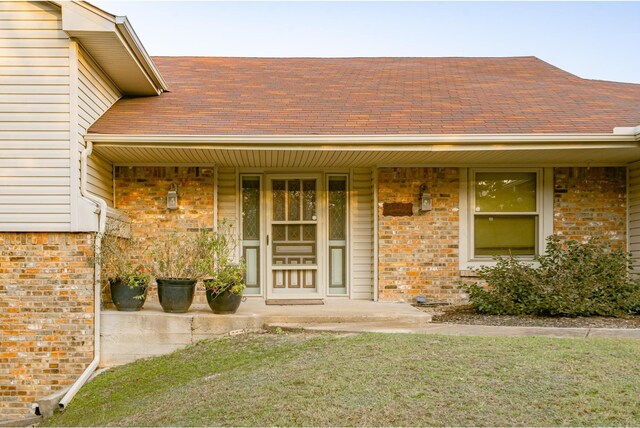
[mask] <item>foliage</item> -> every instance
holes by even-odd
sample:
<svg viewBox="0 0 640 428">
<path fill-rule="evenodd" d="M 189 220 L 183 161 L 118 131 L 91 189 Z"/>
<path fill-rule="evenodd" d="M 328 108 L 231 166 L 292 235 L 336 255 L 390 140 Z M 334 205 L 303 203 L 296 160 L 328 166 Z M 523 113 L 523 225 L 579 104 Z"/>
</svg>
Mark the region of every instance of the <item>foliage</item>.
<svg viewBox="0 0 640 428">
<path fill-rule="evenodd" d="M 484 266 L 477 271 L 480 277 L 488 286 L 488 290 L 477 283 L 462 286 L 469 295 L 470 301 L 479 312 L 489 314 L 560 316 L 618 316 L 632 313 L 640 313 L 640 280 L 630 273 L 630 255 L 621 249 L 612 249 L 593 238 L 584 244 L 574 241 L 561 242 L 558 237 L 550 237 L 547 241 L 546 254 L 536 257 L 537 267 L 514 257 L 498 257 L 496 266 Z"/>
<path fill-rule="evenodd" d="M 196 269 L 200 278 L 206 278 L 215 276 L 219 269 L 234 262 L 238 241 L 233 231 L 232 227 L 225 218 L 218 226 L 217 230 L 202 230 L 197 238 L 198 255 L 196 263 Z"/>
<path fill-rule="evenodd" d="M 159 239 L 148 252 L 153 262 L 153 271 L 156 278 L 198 278 L 198 273 L 197 265 L 201 252 L 199 246 L 199 234 L 196 232 L 185 232 L 174 228 L 167 239 Z"/>
<path fill-rule="evenodd" d="M 244 263 L 236 261 L 237 239 L 230 224 L 225 219 L 215 231 L 203 231 L 198 238 L 199 255 L 197 261 L 197 269 L 200 278 L 204 278 L 204 285 L 214 293 L 214 298 L 226 291 L 241 295 L 246 287 L 244 279 L 245 267 Z"/>
<path fill-rule="evenodd" d="M 139 257 L 144 251 L 140 242 L 132 237 L 127 237 L 124 223 L 118 222 L 112 222 L 107 225 L 105 232 L 96 239 L 96 245 L 94 252 L 95 261 L 100 263 L 103 274 L 112 282 L 119 280 L 130 287 L 145 286 L 149 283 L 149 276 L 145 273 L 145 269 L 143 265 L 135 262 L 135 258 Z M 96 246 L 99 241 L 101 246 Z"/>
<path fill-rule="evenodd" d="M 244 278 L 245 268 L 243 264 L 231 262 L 219 268 L 215 275 L 204 280 L 204 286 L 212 291 L 214 299 L 226 291 L 228 291 L 234 294 L 241 295 L 246 287 Z"/>
</svg>

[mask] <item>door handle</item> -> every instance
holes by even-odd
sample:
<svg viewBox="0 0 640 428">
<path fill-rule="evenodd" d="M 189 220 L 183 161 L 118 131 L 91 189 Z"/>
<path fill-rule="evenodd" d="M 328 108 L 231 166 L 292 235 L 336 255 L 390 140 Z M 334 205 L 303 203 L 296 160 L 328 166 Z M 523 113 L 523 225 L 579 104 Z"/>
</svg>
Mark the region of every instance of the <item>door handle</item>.
<svg viewBox="0 0 640 428">
<path fill-rule="evenodd" d="M 266 235 L 266 244 L 268 247 L 269 243 L 269 235 Z"/>
</svg>

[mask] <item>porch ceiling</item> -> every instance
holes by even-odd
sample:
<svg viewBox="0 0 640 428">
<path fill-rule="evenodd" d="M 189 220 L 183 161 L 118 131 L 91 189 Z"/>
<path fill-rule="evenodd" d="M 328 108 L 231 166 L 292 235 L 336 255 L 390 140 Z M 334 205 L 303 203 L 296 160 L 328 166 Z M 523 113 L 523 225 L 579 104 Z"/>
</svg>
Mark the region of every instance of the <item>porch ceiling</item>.
<svg viewBox="0 0 640 428">
<path fill-rule="evenodd" d="M 249 147 L 235 148 L 211 146 L 196 147 L 112 145 L 97 143 L 94 146 L 94 153 L 116 165 L 213 165 L 225 167 L 286 168 L 322 168 L 371 167 L 381 165 L 399 166 L 406 165 L 449 165 L 453 166 L 468 165 L 576 165 L 580 164 L 601 165 L 624 165 L 640 160 L 640 148 L 635 144 L 622 144 L 615 146 L 544 148 L 529 146 L 520 147 L 495 145 L 490 147 L 480 146 L 427 146 L 406 148 L 362 147 L 355 148 L 339 147 L 287 147 L 273 148 Z"/>
</svg>

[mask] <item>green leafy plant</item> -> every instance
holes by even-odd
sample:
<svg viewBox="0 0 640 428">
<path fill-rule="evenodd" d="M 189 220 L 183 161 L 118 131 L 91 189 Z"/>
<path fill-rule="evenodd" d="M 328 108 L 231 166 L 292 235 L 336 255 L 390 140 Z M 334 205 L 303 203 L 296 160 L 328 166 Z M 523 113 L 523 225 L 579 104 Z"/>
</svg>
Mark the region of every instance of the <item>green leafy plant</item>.
<svg viewBox="0 0 640 428">
<path fill-rule="evenodd" d="M 213 293 L 214 299 L 226 291 L 239 295 L 242 295 L 246 287 L 244 278 L 245 268 L 244 264 L 240 263 L 229 263 L 220 267 L 216 274 L 204 281 L 205 288 L 209 289 Z"/>
<path fill-rule="evenodd" d="M 481 313 L 494 314 L 559 316 L 615 316 L 640 313 L 640 279 L 631 273 L 630 255 L 621 249 L 612 249 L 597 239 L 591 239 L 585 243 L 570 240 L 563 242 L 557 237 L 551 237 L 547 239 L 546 254 L 536 257 L 537 266 L 513 257 L 496 257 L 496 266 L 485 266 L 477 270 L 480 277 L 487 287 L 477 283 L 462 285 L 474 307 Z"/>
</svg>

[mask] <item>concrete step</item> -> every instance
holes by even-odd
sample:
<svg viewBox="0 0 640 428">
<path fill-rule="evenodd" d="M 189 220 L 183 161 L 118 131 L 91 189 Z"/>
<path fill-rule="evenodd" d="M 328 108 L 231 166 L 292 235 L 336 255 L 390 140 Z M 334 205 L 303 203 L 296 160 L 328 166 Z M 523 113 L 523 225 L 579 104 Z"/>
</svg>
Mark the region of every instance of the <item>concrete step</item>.
<svg viewBox="0 0 640 428">
<path fill-rule="evenodd" d="M 264 300 L 252 299 L 241 304 L 237 313 L 232 315 L 214 315 L 207 305 L 194 305 L 186 314 L 174 314 L 164 313 L 158 304 L 147 303 L 142 311 L 134 312 L 120 312 L 113 310 L 103 310 L 101 317 L 101 335 L 102 341 L 101 366 L 106 367 L 123 364 L 140 359 L 169 353 L 200 340 L 220 337 L 229 334 L 235 334 L 261 330 L 267 325 L 283 323 L 323 323 L 353 324 L 366 323 L 394 323 L 403 322 L 417 327 L 427 324 L 431 321 L 431 315 L 418 310 L 407 304 L 344 300 L 327 302 L 323 305 L 303 306 L 291 306 L 265 305 Z"/>
</svg>

